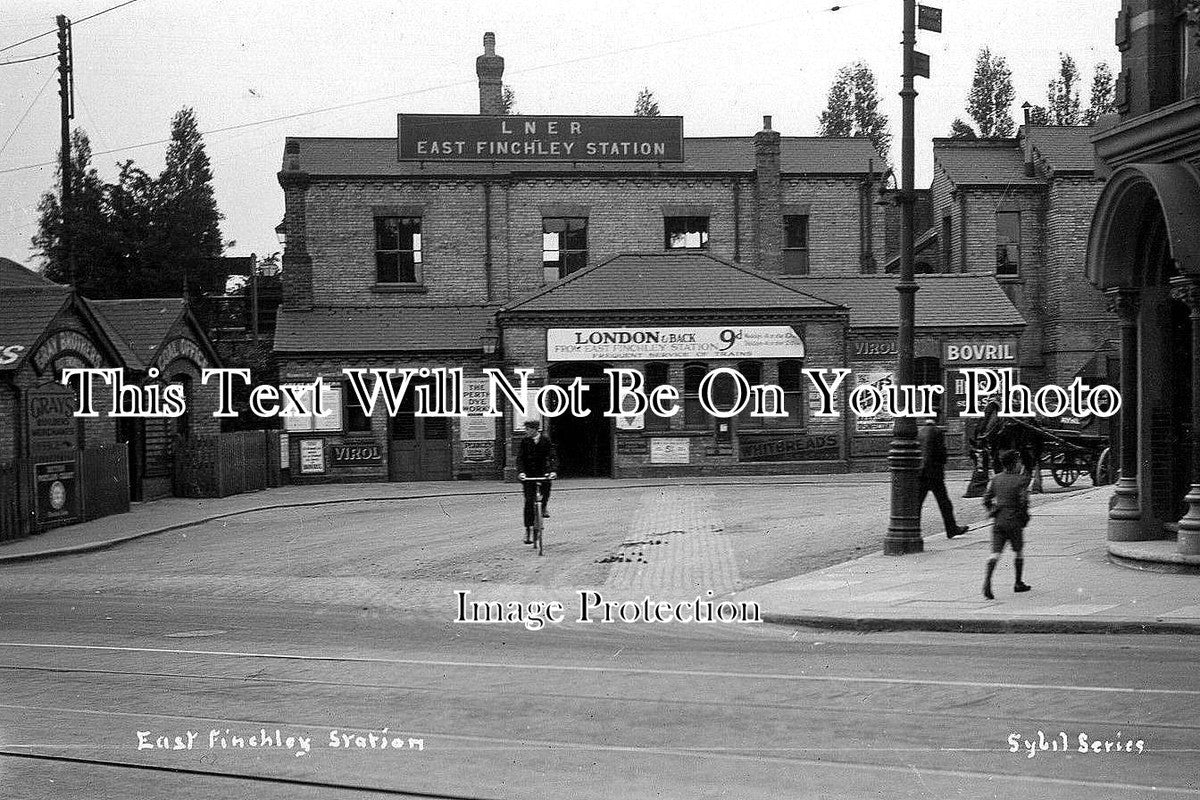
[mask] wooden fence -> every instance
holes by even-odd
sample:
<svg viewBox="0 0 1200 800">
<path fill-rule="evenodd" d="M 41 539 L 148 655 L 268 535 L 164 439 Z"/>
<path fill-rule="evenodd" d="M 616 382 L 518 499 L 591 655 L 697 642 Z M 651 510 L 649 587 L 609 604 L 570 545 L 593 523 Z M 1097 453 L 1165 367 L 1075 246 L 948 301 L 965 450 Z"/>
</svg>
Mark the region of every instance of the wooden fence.
<svg viewBox="0 0 1200 800">
<path fill-rule="evenodd" d="M 194 497 L 221 497 L 280 485 L 279 431 L 260 431 L 233 432 L 204 436 L 193 436 L 180 444 L 175 463 L 175 492 L 177 496 Z"/>
<path fill-rule="evenodd" d="M 19 538 L 30 533 L 30 522 L 29 515 L 22 513 L 19 492 L 20 481 L 23 472 L 19 461 L 0 462 L 0 541 Z"/>
<path fill-rule="evenodd" d="M 100 448 L 86 448 L 80 452 L 78 458 L 82 497 L 82 514 L 85 521 L 113 514 L 128 512 L 130 507 L 129 466 L 128 446 L 123 443 Z"/>
</svg>

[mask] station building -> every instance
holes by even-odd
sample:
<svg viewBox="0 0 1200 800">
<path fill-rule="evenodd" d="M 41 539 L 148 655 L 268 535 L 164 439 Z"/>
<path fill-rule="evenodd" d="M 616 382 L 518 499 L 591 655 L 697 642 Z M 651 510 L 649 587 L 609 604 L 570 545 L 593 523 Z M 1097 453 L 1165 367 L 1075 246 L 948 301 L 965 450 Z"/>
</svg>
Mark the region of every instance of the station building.
<svg viewBox="0 0 1200 800">
<path fill-rule="evenodd" d="M 651 385 L 670 383 L 684 400 L 677 417 L 557 417 L 548 422 L 568 475 L 624 476 L 829 471 L 883 464 L 891 421 L 815 417 L 815 394 L 799 369 L 853 367 L 856 380 L 888 384 L 895 367 L 896 306 L 895 277 L 886 273 L 889 210 L 881 205 L 882 161 L 868 140 L 782 136 L 767 117 L 756 134 L 738 137 L 683 137 L 680 118 L 588 117 L 503 117 L 500 102 L 503 62 L 489 33 L 476 66 L 480 90 L 479 115 L 401 115 L 397 138 L 287 138 L 279 178 L 285 196 L 284 298 L 274 342 L 283 382 L 326 381 L 328 417 L 288 422 L 288 451 L 293 481 L 495 478 L 512 471 L 513 444 L 521 419 L 419 417 L 412 405 L 365 415 L 344 381 L 343 368 L 464 367 L 470 397 L 476 396 L 484 367 L 531 368 L 535 383 L 600 385 L 605 368 L 636 367 Z M 917 319 L 921 379 L 943 384 L 958 366 L 1017 363 L 1025 359 L 1027 317 L 996 277 L 992 267 L 921 277 Z M 784 389 L 787 417 L 712 419 L 695 402 L 701 375 L 722 366 Z M 596 389 L 592 401 L 607 407 L 607 398 Z M 741 334 L 734 349 L 721 337 Z"/>
</svg>

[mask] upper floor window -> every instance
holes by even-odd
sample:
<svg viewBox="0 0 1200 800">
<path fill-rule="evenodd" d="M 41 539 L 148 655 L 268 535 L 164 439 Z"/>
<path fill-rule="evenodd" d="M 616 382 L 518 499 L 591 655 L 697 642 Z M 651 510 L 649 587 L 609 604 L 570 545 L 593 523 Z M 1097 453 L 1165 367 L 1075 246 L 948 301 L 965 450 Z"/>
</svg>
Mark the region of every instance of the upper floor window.
<svg viewBox="0 0 1200 800">
<path fill-rule="evenodd" d="M 587 260 L 587 217 L 545 217 L 543 221 L 543 268 L 546 281 L 556 280 L 586 266 Z"/>
<path fill-rule="evenodd" d="M 952 229 L 952 218 L 948 215 L 944 215 L 941 222 L 940 243 L 942 267 L 941 271 L 949 273 L 953 271 Z"/>
<path fill-rule="evenodd" d="M 809 274 L 808 215 L 784 215 L 783 274 Z"/>
<path fill-rule="evenodd" d="M 378 283 L 404 283 L 413 284 L 421 282 L 421 217 L 375 217 L 375 252 Z"/>
<path fill-rule="evenodd" d="M 709 218 L 704 216 L 664 216 L 665 249 L 707 249 L 709 236 Z"/>
<path fill-rule="evenodd" d="M 996 274 L 1000 276 L 1017 276 L 1020 272 L 1021 226 L 1021 212 L 997 212 L 996 219 L 996 253 L 997 257 Z"/>
</svg>

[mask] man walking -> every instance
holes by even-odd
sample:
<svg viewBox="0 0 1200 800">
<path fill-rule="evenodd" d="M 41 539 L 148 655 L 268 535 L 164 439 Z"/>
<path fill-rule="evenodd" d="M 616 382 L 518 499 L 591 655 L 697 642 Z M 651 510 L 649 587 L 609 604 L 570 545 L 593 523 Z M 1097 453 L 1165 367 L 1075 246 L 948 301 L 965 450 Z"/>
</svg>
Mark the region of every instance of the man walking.
<svg viewBox="0 0 1200 800">
<path fill-rule="evenodd" d="M 517 456 L 518 477 L 522 482 L 524 494 L 524 510 L 525 544 L 533 543 L 532 530 L 534 523 L 536 495 L 540 491 L 543 517 L 550 517 L 547 506 L 551 488 L 551 482 L 556 476 L 556 456 L 554 447 L 548 436 L 542 433 L 539 421 L 531 419 L 525 422 L 525 436 L 520 443 Z M 524 480 L 528 477 L 545 478 L 542 480 L 532 481 Z"/>
<path fill-rule="evenodd" d="M 947 458 L 944 435 L 933 419 L 927 419 L 925 424 L 919 429 L 918 436 L 921 452 L 921 467 L 919 475 L 920 496 L 919 507 L 923 507 L 927 494 L 932 491 L 937 501 L 944 522 L 947 538 L 954 538 L 967 532 L 968 526 L 959 526 L 955 519 L 954 510 L 945 485 L 944 471 Z"/>
</svg>

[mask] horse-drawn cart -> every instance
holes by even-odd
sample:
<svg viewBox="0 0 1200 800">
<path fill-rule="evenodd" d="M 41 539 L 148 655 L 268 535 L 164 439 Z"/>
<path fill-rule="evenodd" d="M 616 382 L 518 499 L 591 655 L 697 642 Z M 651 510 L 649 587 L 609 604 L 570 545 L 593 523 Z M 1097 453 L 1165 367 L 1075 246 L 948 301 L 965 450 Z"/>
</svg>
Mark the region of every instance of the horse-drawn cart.
<svg viewBox="0 0 1200 800">
<path fill-rule="evenodd" d="M 1048 471 L 1060 487 L 1070 487 L 1083 475 L 1088 475 L 1096 486 L 1112 483 L 1108 438 L 1099 435 L 1083 433 L 1067 429 L 1048 429 L 1030 425 L 1040 432 L 1043 441 L 1041 466 Z"/>
<path fill-rule="evenodd" d="M 999 417 L 992 410 L 985 420 L 975 444 L 972 457 L 977 464 L 967 496 L 981 495 L 992 470 L 998 469 L 1000 453 L 1006 450 L 1018 451 L 1027 472 L 1033 475 L 1033 491 L 1041 491 L 1041 473 L 1047 470 L 1060 487 L 1071 487 L 1082 475 L 1088 475 L 1096 486 L 1112 483 L 1115 478 L 1108 437 L 1067 428 L 1049 428 L 1025 418 Z"/>
</svg>

